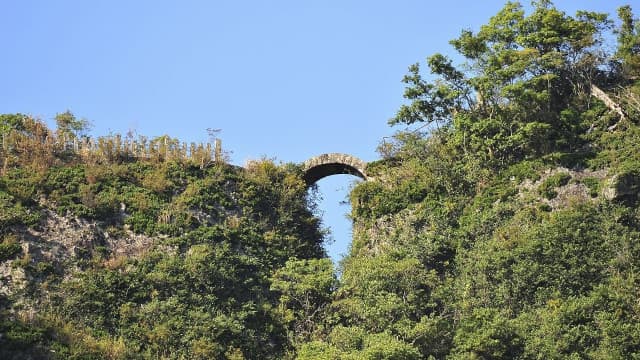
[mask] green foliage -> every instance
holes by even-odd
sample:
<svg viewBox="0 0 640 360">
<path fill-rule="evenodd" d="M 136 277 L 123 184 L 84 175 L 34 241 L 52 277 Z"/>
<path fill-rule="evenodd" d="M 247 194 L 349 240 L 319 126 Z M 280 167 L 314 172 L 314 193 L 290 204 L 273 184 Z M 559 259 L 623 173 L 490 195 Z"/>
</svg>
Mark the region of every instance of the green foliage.
<svg viewBox="0 0 640 360">
<path fill-rule="evenodd" d="M 7 194 L 11 196 L 10 201 L 27 206 L 35 204 L 34 198 L 36 194 L 36 190 L 41 180 L 42 174 L 30 172 L 29 169 L 14 169 L 5 175 L 1 184 Z M 4 197 L 8 200 L 10 198 Z"/>
<path fill-rule="evenodd" d="M 539 193 L 544 197 L 548 199 L 554 199 L 557 195 L 556 188 L 566 185 L 571 179 L 571 175 L 567 173 L 563 172 L 559 172 L 546 178 L 540 185 L 538 189 Z"/>
<path fill-rule="evenodd" d="M 400 360 L 405 360 L 422 359 L 420 353 L 412 346 L 386 333 L 382 333 L 366 335 L 360 332 L 353 332 L 352 329 L 344 329 L 349 332 L 341 332 L 340 335 L 352 338 L 350 339 L 339 339 L 343 343 L 331 344 L 327 344 L 316 342 L 311 342 L 302 346 L 298 355 L 298 359 L 311 360 L 337 359 L 354 360 L 358 359 L 375 360 L 381 359 Z M 355 340 L 355 342 L 345 346 L 344 341 Z"/>
<path fill-rule="evenodd" d="M 0 114 L 0 136 L 7 136 L 11 130 L 24 131 L 25 129 L 25 120 L 28 116 L 21 114 Z"/>
<path fill-rule="evenodd" d="M 524 315 L 516 321 L 517 326 L 524 332 L 531 334 L 524 347 L 524 358 L 540 357 L 553 359 L 587 357 L 613 359 L 637 358 L 639 354 L 640 330 L 634 319 L 637 306 L 632 304 L 633 293 L 637 287 L 631 279 L 614 276 L 608 284 L 600 286 L 583 296 L 564 299 L 557 298 L 551 300 L 537 312 Z"/>
<path fill-rule="evenodd" d="M 504 314 L 500 314 L 497 310 L 477 308 L 473 310 L 473 314 L 462 321 L 456 333 L 454 340 L 455 346 L 453 350 L 453 354 L 452 359 L 512 359 L 519 358 L 522 352 L 522 345 L 513 325 Z"/>
<path fill-rule="evenodd" d="M 640 25 L 637 19 L 633 15 L 631 6 L 627 5 L 618 8 L 618 16 L 621 22 L 621 27 L 617 30 L 618 46 L 616 56 L 622 64 L 625 75 L 630 77 L 637 76 L 640 72 Z"/>
<path fill-rule="evenodd" d="M 589 190 L 589 195 L 594 198 L 598 196 L 600 194 L 601 186 L 601 182 L 602 181 L 597 178 L 592 177 L 588 177 L 580 180 L 580 182 L 586 186 Z"/>
<path fill-rule="evenodd" d="M 56 133 L 57 131 L 58 136 L 65 137 L 69 139 L 77 138 L 85 134 L 89 130 L 90 124 L 87 119 L 79 119 L 70 111 L 68 110 L 64 112 L 56 114 L 55 119 L 57 127 Z"/>
<path fill-rule="evenodd" d="M 241 169 L 212 160 L 210 150 L 193 148 L 197 160 L 180 161 L 178 141 L 166 136 L 156 138 L 148 159 L 120 156 L 119 138 L 101 139 L 101 156 L 62 156 L 43 141 L 52 133 L 37 120 L 19 114 L 0 116 L 0 133 L 17 137 L 1 154 L 4 162 L 0 178 L 0 261 L 11 260 L 17 279 L 24 270 L 26 287 L 0 300 L 0 358 L 283 359 L 481 359 L 640 358 L 639 278 L 636 274 L 640 257 L 640 205 L 637 194 L 640 184 L 640 127 L 636 122 L 638 88 L 630 84 L 635 75 L 637 24 L 628 6 L 619 10 L 618 50 L 609 58 L 603 43 L 611 23 L 604 14 L 581 11 L 571 17 L 542 0 L 527 15 L 522 5 L 510 2 L 477 32 L 466 30 L 451 44 L 467 60 L 461 71 L 442 54 L 429 57 L 426 64 L 437 79 L 427 82 L 415 64 L 404 79 L 408 104 L 401 107 L 391 124 L 431 123 L 424 131 L 400 131 L 379 146 L 383 159 L 369 164 L 367 172 L 374 180 L 357 185 L 351 193 L 354 240 L 336 275 L 322 247 L 323 233 L 299 166 L 262 159 Z M 94 236 L 86 248 L 73 239 L 40 238 L 51 212 L 91 224 Z M 630 116 L 624 122 L 603 103 L 588 97 L 591 84 L 618 91 L 614 97 Z M 58 136 L 79 137 L 87 124 L 69 112 L 57 115 Z M 582 184 L 590 195 L 550 202 L 569 181 Z M 22 237 L 29 239 L 29 249 L 19 258 Z M 602 170 L 590 177 L 579 174 L 585 167 Z M 73 256 L 64 257 L 65 241 L 73 243 Z M 140 239 L 152 242 L 143 249 L 135 248 Z"/>
<path fill-rule="evenodd" d="M 412 103 L 402 106 L 390 123 L 440 122 L 455 129 L 458 134 L 454 137 L 465 150 L 477 153 L 486 162 L 497 166 L 560 149 L 575 149 L 582 144 L 577 134 L 586 126 L 573 113 L 588 106 L 582 99 L 580 89 L 583 83 L 592 81 L 605 61 L 597 49 L 602 43 L 602 33 L 611 26 L 606 15 L 590 12 L 579 12 L 573 18 L 553 7 L 550 1 L 535 2 L 533 12 L 527 16 L 519 3 L 509 3 L 476 33 L 466 30 L 450 44 L 467 59 L 469 72 L 457 70 L 449 59 L 438 53 L 427 59 L 431 73 L 437 77 L 434 82 L 428 82 L 421 77 L 418 65 L 412 65 L 403 81 L 408 85 L 404 96 Z"/>
<path fill-rule="evenodd" d="M 293 334 L 288 336 L 296 343 L 301 343 L 310 339 L 326 314 L 325 310 L 330 301 L 337 282 L 331 260 L 323 257 L 323 259 L 295 260 L 288 260 L 283 268 L 279 269 L 275 272 L 271 281 L 271 289 L 280 294 L 278 310 L 282 313 L 282 317 L 285 321 L 290 322 L 290 328 L 294 329 Z"/>
<path fill-rule="evenodd" d="M 331 261 L 323 258 L 321 222 L 310 211 L 314 206 L 297 166 L 277 165 L 267 160 L 255 162 L 247 171 L 221 163 L 205 167 L 170 161 L 144 161 L 95 164 L 70 157 L 37 171 L 29 167 L 10 168 L 0 176 L 0 235 L 5 241 L 0 244 L 1 261 L 16 258 L 22 248 L 13 233 L 23 233 L 29 225 L 30 250 L 12 264 L 16 271 L 24 271 L 28 278 L 24 296 L 42 297 L 43 301 L 34 306 L 45 309 L 44 314 L 26 322 L 20 333 L 26 340 L 12 341 L 6 357 L 53 352 L 63 358 L 237 358 L 280 358 L 293 352 L 297 330 L 304 328 L 311 330 L 329 301 L 336 282 Z M 39 236 L 51 211 L 73 220 L 72 224 L 92 224 L 90 240 L 62 238 L 47 246 Z M 154 237 L 154 242 L 134 257 L 123 257 L 111 241 L 126 241 L 124 248 L 135 247 L 136 233 Z M 289 298 L 308 293 L 311 302 L 299 304 Z M 73 255 L 68 259 L 60 249 L 68 246 L 66 242 L 74 243 Z M 294 273 L 303 276 L 295 280 L 287 277 Z M 5 306 L 11 308 L 13 299 L 7 299 Z M 31 328 L 44 330 L 28 335 Z M 296 284 L 291 287 L 283 285 L 290 280 Z M 11 320 L 8 327 L 19 323 Z"/>
<path fill-rule="evenodd" d="M 129 346 L 139 353 L 154 358 L 167 356 L 176 357 L 219 357 L 227 351 L 234 349 L 263 358 L 272 358 L 284 349 L 283 331 L 271 312 L 269 302 L 268 283 L 259 275 L 263 273 L 255 259 L 239 254 L 230 247 L 226 239 L 216 239 L 218 246 L 210 240 L 195 244 L 175 255 L 153 253 L 137 262 L 130 264 L 131 270 L 122 274 L 120 270 L 98 269 L 86 274 L 75 282 L 67 284 L 62 301 L 64 314 L 88 327 L 112 336 L 117 335 L 123 336 Z M 174 337 L 174 333 L 181 333 L 182 337 Z"/>
<path fill-rule="evenodd" d="M 39 219 L 39 213 L 28 207 L 24 206 L 21 202 L 17 201 L 15 197 L 1 190 L 0 191 L 0 235 L 4 233 L 13 225 L 35 225 Z"/>
<path fill-rule="evenodd" d="M 474 183 L 480 179 L 488 175 L 484 170 L 478 168 L 478 162 L 476 158 L 462 154 L 454 143 L 448 141 L 449 134 L 445 132 L 437 132 L 427 139 L 415 133 L 401 133 L 394 135 L 395 142 L 392 146 L 396 148 L 385 162 L 378 164 L 380 170 L 391 171 L 395 172 L 392 182 L 383 180 L 379 182 L 366 182 L 355 188 L 352 192 L 353 214 L 354 218 L 365 218 L 369 219 L 396 213 L 401 210 L 419 203 L 429 203 L 446 202 L 452 205 L 458 197 L 463 197 L 474 190 Z M 461 209 L 450 207 L 444 216 L 452 215 Z M 371 170 L 370 176 L 376 177 L 375 165 Z"/>
<path fill-rule="evenodd" d="M 4 334 L 0 341 L 0 355 L 4 358 L 29 358 L 32 356 L 44 358 L 47 354 L 46 343 L 47 338 L 45 329 L 39 327 L 22 324 L 18 322 L 11 322 L 3 319 L 0 322 L 0 333 Z"/>
<path fill-rule="evenodd" d="M 604 104 L 589 99 L 588 89 L 591 84 L 612 88 L 621 74 L 601 46 L 612 23 L 602 14 L 581 11 L 572 17 L 554 8 L 550 1 L 538 1 L 529 15 L 519 3 L 509 3 L 478 32 L 464 31 L 452 44 L 468 61 L 459 71 L 447 57 L 437 54 L 426 59 L 435 82 L 422 77 L 418 64 L 411 66 L 404 80 L 409 104 L 402 106 L 390 124 L 432 123 L 427 133 L 401 132 L 379 146 L 384 159 L 367 168 L 377 181 L 358 185 L 351 194 L 355 227 L 350 255 L 342 262 L 342 277 L 331 306 L 333 316 L 324 319 L 327 329 L 299 348 L 300 358 L 319 359 L 367 358 L 367 338 L 386 333 L 422 358 L 480 359 L 589 358 L 638 358 L 637 304 L 630 300 L 639 288 L 633 268 L 640 258 L 637 205 L 638 127 L 633 121 L 621 124 L 623 131 L 607 129 L 619 121 Z M 546 200 L 556 198 L 558 189 L 572 181 L 572 175 L 560 168 L 545 176 L 546 170 L 566 167 L 578 173 L 585 167 L 608 170 L 607 178 L 616 175 L 618 192 L 629 195 L 611 202 L 601 197 L 606 178 L 576 176 L 573 180 L 587 187 L 590 198 L 574 197 L 552 208 Z M 637 90 L 624 88 L 624 106 L 632 110 Z M 530 185 L 543 179 L 537 189 Z M 616 85 L 627 86 L 626 79 Z"/>
<path fill-rule="evenodd" d="M 605 133 L 594 141 L 594 146 L 599 150 L 596 156 L 589 161 L 589 165 L 594 168 L 602 168 L 606 167 L 611 169 L 613 173 L 630 168 L 637 167 L 637 164 L 640 163 L 640 152 L 637 151 L 637 145 L 640 140 L 640 127 L 636 126 L 631 126 L 624 131 L 614 132 L 609 132 Z"/>
<path fill-rule="evenodd" d="M 12 259 L 22 252 L 22 248 L 20 244 L 16 240 L 14 236 L 9 235 L 4 237 L 2 242 L 0 244 L 0 262 Z"/>
</svg>

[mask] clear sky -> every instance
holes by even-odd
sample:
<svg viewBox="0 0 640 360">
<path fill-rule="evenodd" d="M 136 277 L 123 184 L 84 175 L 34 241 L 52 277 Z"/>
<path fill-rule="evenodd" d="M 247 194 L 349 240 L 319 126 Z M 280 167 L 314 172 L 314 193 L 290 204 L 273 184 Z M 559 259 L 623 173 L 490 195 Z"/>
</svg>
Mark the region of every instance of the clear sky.
<svg viewBox="0 0 640 360">
<path fill-rule="evenodd" d="M 241 165 L 250 159 L 273 158 L 285 162 L 301 162 L 312 156 L 328 152 L 345 152 L 369 161 L 378 158 L 375 149 L 380 140 L 394 132 L 386 123 L 402 102 L 403 85 L 400 81 L 408 66 L 436 52 L 451 53 L 448 42 L 466 28 L 477 29 L 503 6 L 504 1 L 348 0 L 271 1 L 65 0 L 0 0 L 0 45 L 0 113 L 28 113 L 39 117 L 52 125 L 55 114 L 68 109 L 93 123 L 93 134 L 124 133 L 130 130 L 152 137 L 167 134 L 185 141 L 207 141 L 206 128 L 219 128 L 225 150 L 231 151 L 232 162 Z M 334 258 L 345 252 L 350 239 L 350 225 L 345 216 L 349 207 L 338 203 L 345 198 L 351 181 L 348 176 L 337 176 L 320 181 L 325 224 L 333 229 L 334 244 L 328 249 Z M 555 6 L 571 14 L 580 9 L 608 12 L 615 16 L 615 8 L 629 3 L 638 15 L 640 0 L 557 0 Z"/>
</svg>

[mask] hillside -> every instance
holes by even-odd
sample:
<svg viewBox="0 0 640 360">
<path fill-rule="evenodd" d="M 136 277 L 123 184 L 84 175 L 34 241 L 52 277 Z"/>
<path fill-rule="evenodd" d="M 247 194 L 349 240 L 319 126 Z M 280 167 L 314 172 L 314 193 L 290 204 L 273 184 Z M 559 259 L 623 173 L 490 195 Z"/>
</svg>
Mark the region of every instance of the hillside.
<svg viewBox="0 0 640 360">
<path fill-rule="evenodd" d="M 328 277 L 334 279 L 330 260 L 310 260 L 324 257 L 319 220 L 311 214 L 312 206 L 299 168 L 292 165 L 276 165 L 268 160 L 252 162 L 244 169 L 211 160 L 204 164 L 198 152 L 175 159 L 168 157 L 169 151 L 159 151 L 163 156 L 137 157 L 106 151 L 108 140 L 102 139 L 104 146 L 83 155 L 53 143 L 42 142 L 38 131 L 57 137 L 38 121 L 23 115 L 3 115 L 3 124 L 13 124 L 11 145 L 2 153 L 7 160 L 0 182 L 0 246 L 2 285 L 2 321 L 0 325 L 0 358 L 157 358 L 169 356 L 179 358 L 241 358 L 243 353 L 260 358 L 279 358 L 291 348 L 286 337 L 290 321 L 281 314 L 277 294 L 270 289 L 274 272 L 297 259 L 299 263 L 328 268 Z"/>
<path fill-rule="evenodd" d="M 351 190 L 353 238 L 349 254 L 339 266 L 340 278 L 323 250 L 321 222 L 314 214 L 314 189 L 307 189 L 300 166 L 263 160 L 251 163 L 244 169 L 227 165 L 219 145 L 187 145 L 169 137 L 132 139 L 110 136 L 89 143 L 84 136 L 85 124 L 70 113 L 59 114 L 55 131 L 30 116 L 15 114 L 0 115 L 2 173 L 0 179 L 0 317 L 0 358 L 153 359 L 631 359 L 640 357 L 640 109 L 640 26 L 629 7 L 620 8 L 617 17 L 585 11 L 572 16 L 557 10 L 550 1 L 537 1 L 529 14 L 518 3 L 509 3 L 477 32 L 466 30 L 450 43 L 465 61 L 461 66 L 439 53 L 427 58 L 428 76 L 415 64 L 405 78 L 407 102 L 389 122 L 406 128 L 380 144 L 381 159 L 366 166 L 368 179 Z"/>
<path fill-rule="evenodd" d="M 554 8 L 549 1 L 538 1 L 529 15 L 518 3 L 509 3 L 476 33 L 466 29 L 450 43 L 466 61 L 459 67 L 440 53 L 427 58 L 428 77 L 414 64 L 405 78 L 407 104 L 402 106 L 390 123 L 410 126 L 379 146 L 383 159 L 367 167 L 367 175 L 377 180 L 358 185 L 351 193 L 354 234 L 350 255 L 344 260 L 341 280 L 327 312 L 327 331 L 299 348 L 299 359 L 629 359 L 640 357 L 640 283 L 636 272 L 640 263 L 640 127 L 640 82 L 640 27 L 627 6 L 619 9 L 617 24 L 604 14 L 581 12 L 572 17 Z M 617 44 L 604 34 L 613 29 Z"/>
</svg>

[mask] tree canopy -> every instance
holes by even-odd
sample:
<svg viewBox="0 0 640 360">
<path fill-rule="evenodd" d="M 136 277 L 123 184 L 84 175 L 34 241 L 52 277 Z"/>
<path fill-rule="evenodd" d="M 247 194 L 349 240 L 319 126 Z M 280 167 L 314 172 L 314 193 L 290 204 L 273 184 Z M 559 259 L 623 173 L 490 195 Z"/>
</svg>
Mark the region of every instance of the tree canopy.
<svg viewBox="0 0 640 360">
<path fill-rule="evenodd" d="M 402 106 L 390 124 L 412 124 L 417 122 L 438 123 L 451 126 L 459 136 L 456 140 L 465 150 L 477 153 L 489 161 L 504 164 L 558 150 L 574 150 L 583 144 L 578 136 L 588 124 L 583 123 L 574 115 L 583 111 L 592 84 L 603 86 L 607 84 L 607 79 L 613 76 L 610 72 L 612 57 L 603 49 L 604 33 L 612 29 L 613 24 L 606 14 L 579 10 L 573 17 L 554 7 L 551 1 L 533 1 L 533 11 L 527 15 L 521 3 L 510 2 L 477 31 L 463 30 L 459 38 L 450 41 L 454 48 L 466 61 L 460 69 L 453 65 L 452 60 L 440 54 L 431 55 L 426 61 L 434 81 L 424 79 L 418 64 L 411 66 L 403 81 L 408 85 L 404 95 L 411 103 Z M 629 30 L 620 30 L 620 36 L 625 38 Z M 623 29 L 633 25 L 622 25 Z"/>
</svg>

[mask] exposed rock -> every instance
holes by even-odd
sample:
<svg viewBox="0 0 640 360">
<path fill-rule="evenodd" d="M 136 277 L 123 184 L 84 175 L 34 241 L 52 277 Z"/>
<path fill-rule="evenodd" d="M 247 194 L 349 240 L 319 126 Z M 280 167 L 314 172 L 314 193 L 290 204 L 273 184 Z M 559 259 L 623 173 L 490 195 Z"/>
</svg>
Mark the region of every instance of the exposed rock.
<svg viewBox="0 0 640 360">
<path fill-rule="evenodd" d="M 604 188 L 603 193 L 604 197 L 609 200 L 619 200 L 631 197 L 636 198 L 640 191 L 640 173 L 633 171 L 615 175 L 607 181 L 607 186 Z"/>
<path fill-rule="evenodd" d="M 27 270 L 31 264 L 37 268 L 37 263 L 47 263 L 58 271 L 62 271 L 65 277 L 80 269 L 72 265 L 74 260 L 86 259 L 90 258 L 98 251 L 112 258 L 130 257 L 139 255 L 149 250 L 154 245 L 154 238 L 126 230 L 118 232 L 117 236 L 113 236 L 103 229 L 100 223 L 70 216 L 61 216 L 50 210 L 43 210 L 42 222 L 36 227 L 17 226 L 10 229 L 22 246 L 22 255 L 16 259 L 0 262 L 0 296 L 10 296 L 26 288 L 30 281 L 41 281 Z"/>
<path fill-rule="evenodd" d="M 129 231 L 127 231 L 124 236 L 114 237 L 108 237 L 105 242 L 108 249 L 111 253 L 111 257 L 125 256 L 130 257 L 140 255 L 149 250 L 154 243 L 154 238 L 141 234 L 135 234 Z"/>
<path fill-rule="evenodd" d="M 0 296 L 9 296 L 13 294 L 18 291 L 22 290 L 26 287 L 27 283 L 26 275 L 24 269 L 17 267 L 12 266 L 12 261 L 5 261 L 0 263 Z"/>
<path fill-rule="evenodd" d="M 553 209 L 557 209 L 565 207 L 571 202 L 582 202 L 597 201 L 599 197 L 592 195 L 591 189 L 585 183 L 586 179 L 595 179 L 603 183 L 607 176 L 607 170 L 600 170 L 594 171 L 587 169 L 573 170 L 562 167 L 546 170 L 537 181 L 526 180 L 518 186 L 520 190 L 519 195 L 521 199 L 534 194 L 535 199 L 549 206 Z M 555 188 L 556 195 L 550 199 L 545 198 L 536 192 L 544 182 L 550 177 L 560 173 L 564 173 L 570 175 L 571 179 L 567 184 Z"/>
</svg>

